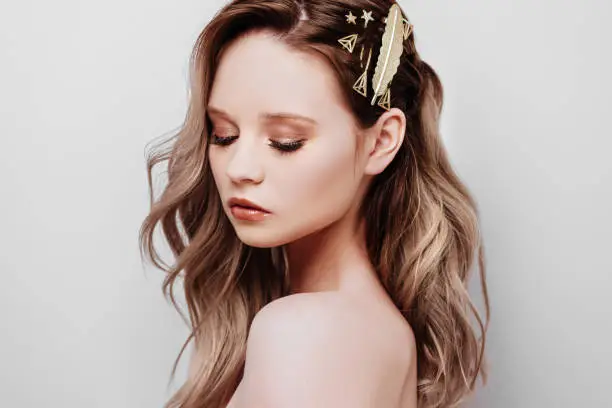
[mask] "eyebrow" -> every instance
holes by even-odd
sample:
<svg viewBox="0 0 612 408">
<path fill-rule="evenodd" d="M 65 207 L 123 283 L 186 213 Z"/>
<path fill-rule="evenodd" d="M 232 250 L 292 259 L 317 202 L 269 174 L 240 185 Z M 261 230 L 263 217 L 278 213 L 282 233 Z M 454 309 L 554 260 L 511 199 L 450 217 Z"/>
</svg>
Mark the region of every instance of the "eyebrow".
<svg viewBox="0 0 612 408">
<path fill-rule="evenodd" d="M 285 112 L 275 112 L 273 113 L 264 113 L 260 114 L 260 119 L 272 122 L 277 121 L 299 121 L 306 122 L 313 125 L 317 125 L 318 123 L 315 119 L 305 116 L 293 113 Z M 211 114 L 215 114 L 223 117 L 233 122 L 234 122 L 229 114 L 221 109 L 214 107 L 209 105 L 207 109 Z"/>
</svg>

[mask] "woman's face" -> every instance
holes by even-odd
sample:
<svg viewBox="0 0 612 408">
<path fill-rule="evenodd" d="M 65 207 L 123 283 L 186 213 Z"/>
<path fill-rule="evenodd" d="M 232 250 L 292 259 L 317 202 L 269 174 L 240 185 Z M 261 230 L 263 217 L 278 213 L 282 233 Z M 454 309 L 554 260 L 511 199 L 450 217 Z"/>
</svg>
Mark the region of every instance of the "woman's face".
<svg viewBox="0 0 612 408">
<path fill-rule="evenodd" d="M 321 60 L 311 55 L 295 51 L 277 39 L 263 33 L 257 33 L 242 38 L 231 45 L 224 53 L 214 79 L 207 112 L 211 121 L 212 129 L 209 157 L 213 175 L 226 213 L 234 227 L 239 238 L 248 245 L 256 247 L 272 247 L 289 243 L 320 230 L 341 218 L 355 203 L 356 196 L 364 176 L 362 163 L 356 161 L 357 138 L 354 121 L 350 113 L 341 103 L 336 81 L 330 68 Z M 231 210 L 229 200 L 234 197 L 246 199 L 270 212 L 258 220 L 241 219 L 239 214 Z"/>
</svg>

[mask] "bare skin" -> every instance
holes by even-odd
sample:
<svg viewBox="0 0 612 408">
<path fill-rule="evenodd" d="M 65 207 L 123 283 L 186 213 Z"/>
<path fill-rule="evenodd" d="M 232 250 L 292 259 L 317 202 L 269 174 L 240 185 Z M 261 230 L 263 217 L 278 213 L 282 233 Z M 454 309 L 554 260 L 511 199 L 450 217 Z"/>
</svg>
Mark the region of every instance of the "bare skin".
<svg viewBox="0 0 612 408">
<path fill-rule="evenodd" d="M 387 298 L 375 293 L 365 294 L 333 292 L 315 292 L 306 294 L 291 295 L 273 302 L 261 311 L 257 318 L 269 312 L 270 319 L 260 325 L 286 325 L 283 315 L 293 319 L 297 316 L 305 316 L 304 308 L 310 308 L 306 314 L 319 322 L 333 319 L 344 322 L 343 327 L 347 332 L 348 341 L 342 336 L 336 336 L 339 340 L 338 344 L 326 343 L 317 351 L 322 359 L 337 360 L 336 352 L 353 346 L 364 352 L 369 352 L 374 361 L 369 364 L 346 364 L 337 371 L 321 370 L 313 374 L 325 384 L 335 384 L 332 376 L 339 375 L 350 380 L 358 389 L 347 387 L 346 382 L 340 383 L 339 391 L 332 397 L 324 396 L 306 401 L 295 399 L 301 395 L 293 387 L 286 391 L 291 395 L 282 395 L 276 399 L 266 400 L 262 407 L 298 407 L 317 406 L 385 408 L 417 408 L 416 393 L 417 375 L 415 339 L 411 330 L 394 306 L 387 303 Z M 244 376 L 226 408 L 259 407 L 260 397 L 257 392 L 267 392 L 266 383 L 261 381 L 262 372 L 269 368 L 269 355 L 254 355 L 250 349 L 253 343 L 250 336 L 247 354 L 247 363 Z M 275 377 L 271 387 L 278 393 L 286 390 L 280 375 Z M 315 330 L 330 331 L 325 323 L 314 323 Z M 260 340 L 269 344 L 273 339 L 264 335 L 272 331 L 267 330 Z M 298 377 L 308 383 L 309 374 L 301 372 Z M 355 376 L 355 372 L 368 370 L 367 375 Z M 303 349 L 295 342 L 296 348 L 293 353 Z M 312 331 L 312 326 L 307 324 L 308 329 Z"/>
<path fill-rule="evenodd" d="M 395 108 L 383 114 L 371 129 L 356 131 L 355 119 L 339 98 L 338 85 L 329 66 L 315 56 L 298 52 L 263 32 L 247 36 L 231 45 L 221 59 L 211 92 L 208 111 L 214 137 L 225 138 L 229 143 L 210 145 L 209 155 L 212 172 L 227 215 L 241 240 L 253 247 L 286 246 L 290 267 L 291 295 L 275 300 L 259 311 L 250 329 L 244 376 L 228 406 L 232 408 L 273 408 L 326 406 L 360 408 L 416 408 L 416 353 L 412 331 L 381 285 L 365 251 L 364 222 L 357 217 L 357 209 L 372 178 L 384 170 L 393 159 L 403 140 L 406 125 L 404 113 Z M 235 218 L 227 201 L 232 197 L 246 198 L 270 212 L 262 221 L 246 221 Z M 278 143 L 299 145 L 296 151 L 280 153 Z M 356 157 L 358 144 L 363 148 Z M 287 113 L 300 116 L 288 118 Z"/>
</svg>

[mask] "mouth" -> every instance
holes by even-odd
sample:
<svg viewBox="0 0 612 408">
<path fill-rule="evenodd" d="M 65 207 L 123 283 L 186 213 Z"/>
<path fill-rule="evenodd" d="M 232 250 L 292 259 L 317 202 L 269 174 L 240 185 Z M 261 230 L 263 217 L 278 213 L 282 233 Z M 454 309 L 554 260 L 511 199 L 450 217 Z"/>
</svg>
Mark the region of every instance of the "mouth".
<svg viewBox="0 0 612 408">
<path fill-rule="evenodd" d="M 232 215 L 236 218 L 241 220 L 252 221 L 259 221 L 263 219 L 271 214 L 271 212 L 264 208 L 248 200 L 240 198 L 232 197 L 228 202 Z"/>
</svg>

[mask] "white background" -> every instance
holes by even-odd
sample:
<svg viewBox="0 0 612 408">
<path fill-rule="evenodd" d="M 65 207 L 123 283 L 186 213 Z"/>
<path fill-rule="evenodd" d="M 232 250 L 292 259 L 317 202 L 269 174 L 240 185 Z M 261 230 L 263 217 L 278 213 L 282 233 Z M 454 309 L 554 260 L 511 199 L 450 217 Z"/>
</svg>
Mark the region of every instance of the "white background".
<svg viewBox="0 0 612 408">
<path fill-rule="evenodd" d="M 161 407 L 178 384 L 166 388 L 171 367 L 188 330 L 160 292 L 162 273 L 141 265 L 137 244 L 138 228 L 148 209 L 144 148 L 148 141 L 173 131 L 183 120 L 187 99 L 187 61 L 195 38 L 222 2 L 208 0 L 175 2 L 155 0 L 60 1 L 24 0 L 0 3 L 0 401 L 2 407 Z M 446 92 L 442 131 L 453 163 L 479 203 L 488 261 L 488 280 L 493 312 L 489 335 L 490 382 L 469 405 L 480 408 L 609 407 L 612 357 L 612 266 L 610 230 L 612 226 L 611 94 L 612 4 L 605 0 L 464 1 L 414 0 L 400 3 L 414 24 L 419 52 L 440 73 Z M 179 366 L 178 383 L 184 379 L 185 364 Z"/>
</svg>

